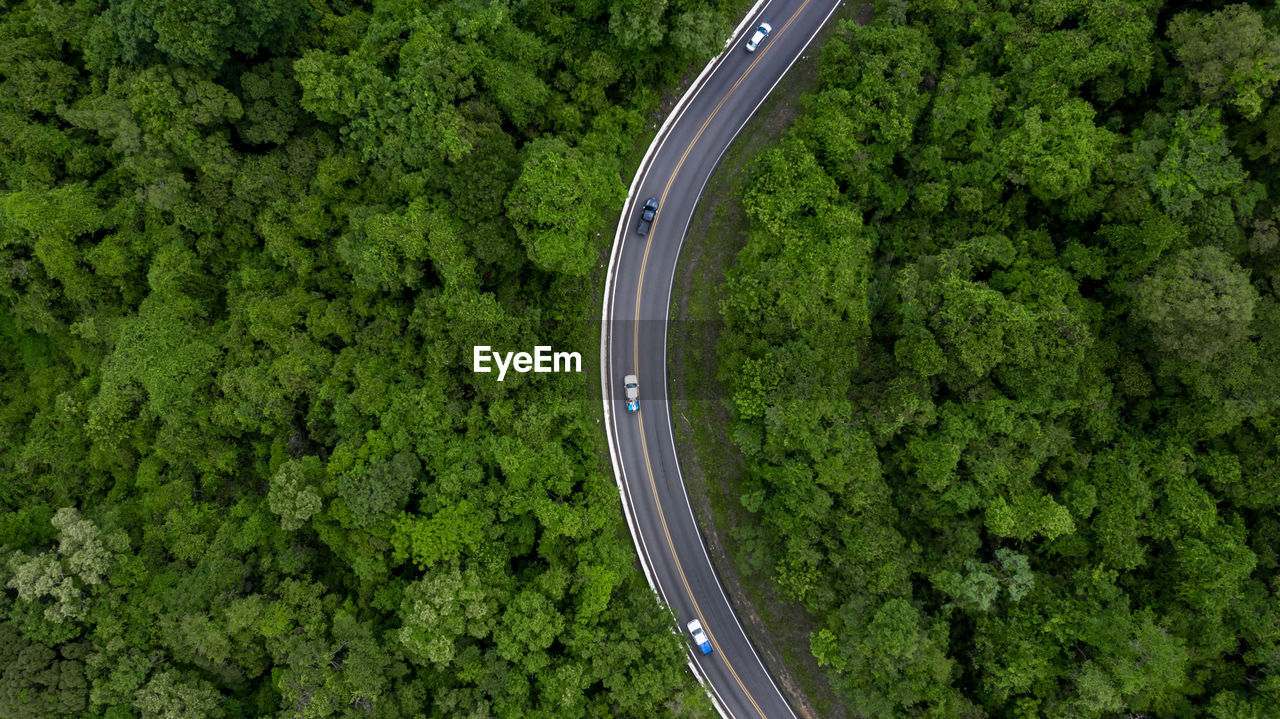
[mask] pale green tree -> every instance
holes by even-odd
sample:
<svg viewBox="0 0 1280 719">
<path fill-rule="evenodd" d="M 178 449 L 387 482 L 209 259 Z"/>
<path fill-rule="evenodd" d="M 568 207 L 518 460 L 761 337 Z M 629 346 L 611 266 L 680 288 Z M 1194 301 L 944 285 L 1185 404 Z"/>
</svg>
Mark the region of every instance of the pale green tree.
<svg viewBox="0 0 1280 719">
<path fill-rule="evenodd" d="M 303 527 L 322 507 L 322 500 L 318 493 L 316 485 L 322 473 L 322 464 L 317 457 L 305 457 L 298 459 L 292 459 L 282 464 L 271 478 L 267 497 L 269 509 L 280 517 L 281 525 L 285 530 L 293 531 Z"/>
</svg>

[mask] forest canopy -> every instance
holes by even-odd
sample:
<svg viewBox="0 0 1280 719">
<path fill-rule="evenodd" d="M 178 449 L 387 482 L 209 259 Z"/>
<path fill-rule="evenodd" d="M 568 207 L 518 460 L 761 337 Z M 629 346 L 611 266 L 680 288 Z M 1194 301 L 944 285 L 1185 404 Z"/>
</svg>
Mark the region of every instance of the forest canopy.
<svg viewBox="0 0 1280 719">
<path fill-rule="evenodd" d="M 637 569 L 614 484 L 597 453 L 599 403 L 582 401 L 586 376 L 541 375 L 498 383 L 469 371 L 471 345 L 590 347 L 596 338 L 593 270 L 625 187 L 620 173 L 679 74 L 713 56 L 742 8 L 732 2 L 432 2 L 317 0 L 27 0 L 0 4 L 0 715 L 8 719 L 64 717 L 603 717 L 706 716 L 711 706 L 684 669 L 684 647 Z"/>
<path fill-rule="evenodd" d="M 719 367 L 734 400 L 733 436 L 748 465 L 741 501 L 760 523 L 748 541 L 784 593 L 817 618 L 810 646 L 855 717 L 1192 717 L 1262 719 L 1280 708 L 1280 247 L 1280 12 L 1274 4 L 1166 3 L 1156 0 L 1000 1 L 894 0 L 877 3 L 870 25 L 843 22 L 822 50 L 819 83 L 785 140 L 755 157 L 743 202 L 751 224 L 747 244 L 728 275 Z"/>
</svg>

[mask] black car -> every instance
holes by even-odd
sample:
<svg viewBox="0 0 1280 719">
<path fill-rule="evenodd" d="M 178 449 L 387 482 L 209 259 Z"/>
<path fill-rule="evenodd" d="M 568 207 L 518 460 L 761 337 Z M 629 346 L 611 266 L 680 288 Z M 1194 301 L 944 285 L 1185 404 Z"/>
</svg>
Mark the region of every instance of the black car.
<svg viewBox="0 0 1280 719">
<path fill-rule="evenodd" d="M 637 233 L 641 236 L 646 236 L 653 221 L 656 216 L 656 211 L 658 207 L 658 202 L 656 198 L 651 197 L 646 200 L 637 229 Z"/>
</svg>

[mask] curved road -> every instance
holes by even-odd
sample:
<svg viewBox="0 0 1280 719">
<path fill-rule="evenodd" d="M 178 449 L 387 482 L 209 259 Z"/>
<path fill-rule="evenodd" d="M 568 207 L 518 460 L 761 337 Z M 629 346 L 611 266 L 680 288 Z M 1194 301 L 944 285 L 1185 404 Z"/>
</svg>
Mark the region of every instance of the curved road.
<svg viewBox="0 0 1280 719">
<path fill-rule="evenodd" d="M 839 5 L 839 0 L 770 0 L 739 34 L 681 104 L 641 166 L 624 210 L 606 281 L 602 354 L 605 415 L 614 469 L 622 488 L 628 522 L 649 581 L 676 613 L 695 671 L 710 691 L 722 714 L 734 718 L 794 719 L 795 715 L 764 667 L 737 620 L 712 568 L 686 495 L 673 440 L 665 356 L 667 316 L 679 251 L 700 194 L 719 160 L 740 130 Z M 660 199 L 659 211 L 647 238 L 635 234 L 639 205 L 650 196 Z M 627 414 L 622 392 L 622 377 L 633 372 L 640 377 L 640 412 Z M 698 653 L 683 625 L 690 619 L 699 618 L 714 646 L 713 654 Z M 742 44 L 762 20 L 774 28 L 755 53 L 746 53 Z"/>
</svg>

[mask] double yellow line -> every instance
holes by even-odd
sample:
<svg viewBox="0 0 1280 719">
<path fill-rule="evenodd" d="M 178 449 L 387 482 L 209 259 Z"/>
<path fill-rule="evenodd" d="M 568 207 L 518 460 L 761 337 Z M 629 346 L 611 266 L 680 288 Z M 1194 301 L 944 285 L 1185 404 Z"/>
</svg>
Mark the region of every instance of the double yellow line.
<svg viewBox="0 0 1280 719">
<path fill-rule="evenodd" d="M 684 572 L 671 536 L 659 496 L 645 437 L 642 411 L 637 411 L 637 419 L 646 471 L 658 515 L 674 565 L 696 614 L 713 646 L 738 685 L 761 718 L 765 718 L 764 712 L 741 680 L 727 656 L 722 652 L 702 613 Z M 709 115 L 684 151 L 660 195 L 659 206 L 664 204 L 675 178 L 679 173 L 691 151 L 723 106 L 776 42 L 777 36 L 781 36 L 807 6 L 811 0 L 805 0 L 776 33 L 775 40 L 762 48 L 753 61 L 728 91 Z M 633 340 L 633 361 L 634 371 L 639 374 L 638 354 L 641 298 L 647 262 L 655 233 L 651 227 L 647 239 L 637 286 L 635 320 Z M 655 217 L 654 226 L 659 221 Z"/>
</svg>

